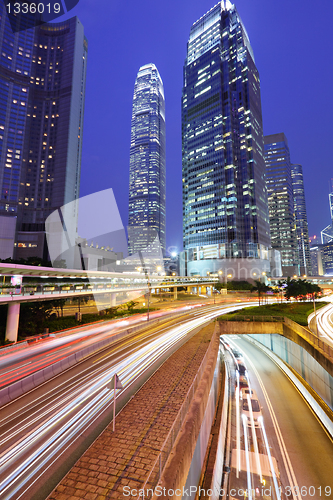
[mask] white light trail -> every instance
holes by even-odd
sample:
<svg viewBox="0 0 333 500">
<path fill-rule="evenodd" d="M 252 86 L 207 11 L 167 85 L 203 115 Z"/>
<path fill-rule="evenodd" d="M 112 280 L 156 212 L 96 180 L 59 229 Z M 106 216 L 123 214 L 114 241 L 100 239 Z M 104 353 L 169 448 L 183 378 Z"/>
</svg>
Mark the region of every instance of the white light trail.
<svg viewBox="0 0 333 500">
<path fill-rule="evenodd" d="M 250 470 L 249 449 L 248 445 L 247 428 L 247 419 L 245 415 L 242 415 L 243 428 L 244 432 L 244 437 L 245 453 L 246 457 L 247 477 L 247 482 L 248 496 L 249 500 L 252 500 L 252 493 L 251 474 Z"/>
</svg>

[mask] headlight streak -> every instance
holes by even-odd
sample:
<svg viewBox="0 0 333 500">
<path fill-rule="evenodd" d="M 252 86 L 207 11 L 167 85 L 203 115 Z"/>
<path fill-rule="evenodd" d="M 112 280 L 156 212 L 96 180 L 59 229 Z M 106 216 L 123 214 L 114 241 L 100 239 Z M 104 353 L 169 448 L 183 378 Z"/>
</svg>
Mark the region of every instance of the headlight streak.
<svg viewBox="0 0 333 500">
<path fill-rule="evenodd" d="M 259 454 L 257 438 L 255 428 L 253 415 L 251 397 L 248 393 L 247 395 L 247 399 L 250 415 L 251 426 L 252 436 L 255 454 L 256 461 L 257 465 L 257 469 L 260 477 L 260 482 L 262 485 L 262 473 Z M 251 389 L 250 387 L 250 391 L 251 393 Z"/>
<path fill-rule="evenodd" d="M 284 465 L 288 478 L 288 483 L 291 487 L 292 496 L 293 500 L 297 500 L 297 495 L 296 497 L 294 491 L 299 491 L 299 487 L 297 481 L 282 435 L 278 422 L 270 400 L 264 385 L 260 376 L 256 368 L 251 360 L 247 354 L 243 354 L 251 366 L 256 376 L 263 393 L 271 418 L 273 425 L 277 438 L 278 443 L 281 453 Z"/>
<path fill-rule="evenodd" d="M 89 381 L 85 389 L 75 391 L 77 394 L 73 400 L 73 392 L 70 403 L 64 407 L 18 443 L 5 452 L 1 461 L 0 472 L 4 471 L 25 454 L 29 453 L 29 448 L 35 447 L 42 439 L 47 439 L 34 451 L 0 483 L 0 494 L 4 493 L 10 489 L 17 492 L 32 478 L 39 472 L 43 473 L 41 469 L 48 462 L 65 446 L 69 439 L 78 434 L 84 425 L 90 425 L 92 419 L 96 419 L 98 415 L 113 399 L 113 392 L 107 390 L 105 386 L 115 372 L 121 375 L 125 390 L 133 379 L 144 371 L 145 367 L 151 364 L 152 360 L 156 360 L 174 344 L 178 342 L 186 336 L 188 332 L 202 325 L 211 319 L 228 311 L 244 307 L 240 306 L 217 309 L 196 319 L 188 321 L 185 325 L 172 328 L 168 332 L 131 355 L 124 360 L 114 364 L 101 374 L 93 382 Z M 54 427 L 61 425 L 54 434 L 47 438 L 47 432 L 54 432 Z M 60 423 L 68 418 L 70 419 L 62 424 Z M 70 399 L 70 394 L 64 400 Z M 75 415 L 72 414 L 81 407 Z M 7 498 L 12 498 L 12 493 Z"/>
<path fill-rule="evenodd" d="M 332 322 L 331 323 L 330 318 L 332 315 L 332 306 L 331 304 L 318 310 L 316 315 L 317 317 L 317 324 L 318 332 L 321 336 L 326 338 L 327 343 L 328 343 L 332 346 L 333 337 L 333 333 Z"/>
<path fill-rule="evenodd" d="M 237 384 L 235 394 L 236 392 L 236 442 L 237 456 L 237 460 L 236 477 L 239 478 L 240 468 L 240 415 L 239 399 L 240 397 L 239 390 L 239 373 L 237 369 L 236 371 L 236 382 Z"/>
<path fill-rule="evenodd" d="M 247 476 L 247 485 L 248 491 L 249 497 L 248 495 L 249 500 L 252 500 L 252 493 L 251 476 L 250 469 L 249 450 L 248 446 L 247 427 L 247 419 L 245 415 L 243 413 L 242 418 L 242 419 L 244 434 L 244 441 L 246 458 Z"/>
<path fill-rule="evenodd" d="M 269 462 L 271 471 L 273 477 L 273 481 L 277 497 L 278 500 L 281 500 L 280 490 L 279 488 L 277 479 L 274 466 L 273 463 L 268 442 L 267 436 L 263 420 L 263 418 L 259 416 L 263 436 L 264 438 L 266 448 Z"/>
<path fill-rule="evenodd" d="M 72 432 L 76 432 L 80 427 L 80 419 L 82 416 L 84 420 L 89 419 L 89 415 L 85 415 L 87 409 L 93 408 L 96 404 L 101 404 L 99 395 L 89 403 L 87 408 L 81 409 L 78 414 L 77 414 L 70 419 L 68 423 L 63 426 L 35 451 L 22 463 L 13 472 L 9 474 L 5 480 L 0 483 L 0 493 L 3 494 L 10 486 L 15 478 L 16 481 L 27 469 L 31 468 L 35 460 L 43 456 L 48 450 L 46 450 L 60 438 L 62 442 L 66 443 L 66 433 L 70 431 L 70 426 L 76 422 L 76 425 Z M 15 462 L 18 457 L 16 456 L 10 459 Z M 104 389 L 103 394 L 107 393 L 107 389 Z M 2 472 L 3 467 L 0 467 L 0 472 Z"/>
<path fill-rule="evenodd" d="M 76 428 L 68 429 L 56 440 L 53 440 L 52 444 L 54 448 L 50 450 L 45 449 L 45 446 L 41 448 L 42 452 L 40 454 L 36 459 L 39 460 L 47 454 L 43 461 L 36 466 L 34 470 L 29 473 L 28 477 L 25 477 L 16 487 L 15 485 L 14 491 L 9 492 L 9 496 L 1 497 L 4 500 L 11 500 L 14 494 L 20 490 L 35 474 L 43 468 L 52 457 L 62 449 L 64 445 L 74 438 L 78 431 L 82 429 L 87 425 L 88 425 L 91 419 L 91 415 L 82 415 L 81 421 L 77 422 Z M 20 471 L 19 475 L 15 479 L 16 482 L 26 471 L 26 469 L 29 469 L 35 464 L 30 461 L 30 463 L 28 466 L 24 464 L 19 467 Z M 99 404 L 95 406 L 93 415 L 97 414 L 101 411 L 102 407 L 102 403 L 100 401 Z M 2 491 L 4 492 L 10 488 L 11 484 L 7 484 L 9 485 Z M 60 441 L 58 444 L 57 445 L 57 441 Z M 1 482 L 0 486 L 1 488 L 2 484 Z M 26 462 L 30 460 L 28 459 Z"/>
<path fill-rule="evenodd" d="M 82 391 L 82 387 L 72 387 L 70 386 L 65 393 L 62 393 L 62 398 L 56 403 L 52 406 L 47 408 L 43 413 L 38 412 L 34 418 L 31 418 L 31 416 L 27 417 L 23 420 L 10 429 L 11 434 L 10 434 L 4 439 L 0 442 L 0 447 L 17 432 L 14 431 L 15 427 L 19 428 L 19 432 L 25 431 L 28 426 L 37 421 L 41 419 L 41 417 L 45 416 L 60 406 L 62 407 L 64 403 L 69 400 L 73 400 L 73 396 L 78 396 Z M 81 384 L 86 382 L 86 386 L 89 388 L 92 384 L 90 374 L 88 374 L 81 379 Z M 105 371 L 108 367 L 104 365 L 95 369 L 95 379 L 99 380 L 102 375 L 97 375 L 99 371 Z M 113 376 L 112 367 L 110 367 L 111 372 L 109 377 Z M 28 436 L 26 432 L 22 439 Z M 111 365 L 118 361 L 114 360 Z M 4 453 L 0 454 L 0 458 Z M 21 425 L 26 422 L 28 422 L 24 425 Z M 74 381 L 73 385 L 76 383 Z"/>
<path fill-rule="evenodd" d="M 133 345 L 133 340 L 131 341 L 123 342 L 123 344 L 114 348 L 113 351 L 109 351 L 108 353 L 98 360 L 93 363 L 101 363 L 101 359 L 107 356 L 114 354 L 115 352 L 120 353 L 128 348 L 128 346 L 132 345 L 132 352 L 137 353 L 137 348 L 135 343 L 139 341 L 144 345 L 151 343 L 150 337 L 156 336 L 156 332 L 149 334 L 150 335 L 145 334 L 144 339 L 140 336 L 136 338 Z M 82 378 L 82 382 L 87 379 L 91 378 L 91 369 L 89 368 L 84 370 L 90 372 Z M 11 418 L 17 413 L 22 412 L 26 407 L 30 407 L 30 404 L 28 404 L 11 414 Z M 93 368 L 97 374 L 98 371 L 105 370 L 106 366 L 105 365 L 98 368 Z M 75 382 L 75 376 L 73 376 L 67 380 L 66 388 L 69 382 L 74 379 L 72 383 L 74 386 Z M 34 401 L 37 403 L 46 396 L 47 398 L 48 394 L 47 392 L 46 395 L 38 398 Z M 170 325 L 160 330 L 161 331 L 166 330 L 166 331 L 170 329 Z M 75 389 L 70 388 L 67 390 L 76 390 L 80 393 L 81 387 L 77 389 L 73 388 Z M 0 424 L 2 424 L 7 420 L 5 419 L 0 420 Z M 121 354 L 118 358 L 124 357 L 125 354 Z M 2 407 L 9 406 L 7 405 L 11 403 L 8 403 Z M 114 365 L 115 360 L 111 361 Z M 126 354 L 128 357 L 128 352 Z M 43 385 L 48 382 L 45 382 Z"/>
</svg>

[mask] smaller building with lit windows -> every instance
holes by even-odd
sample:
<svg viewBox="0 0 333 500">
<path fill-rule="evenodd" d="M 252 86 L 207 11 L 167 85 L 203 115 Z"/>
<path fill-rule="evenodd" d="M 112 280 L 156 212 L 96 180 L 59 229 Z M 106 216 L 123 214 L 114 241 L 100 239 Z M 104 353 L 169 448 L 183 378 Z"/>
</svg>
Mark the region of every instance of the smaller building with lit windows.
<svg viewBox="0 0 333 500">
<path fill-rule="evenodd" d="M 266 180 L 268 196 L 269 218 L 271 242 L 272 248 L 278 250 L 281 254 L 282 272 L 284 276 L 290 276 L 299 275 L 299 256 L 297 238 L 295 214 L 293 189 L 289 148 L 286 136 L 282 133 L 275 134 L 264 136 L 264 145 L 266 169 Z"/>
</svg>

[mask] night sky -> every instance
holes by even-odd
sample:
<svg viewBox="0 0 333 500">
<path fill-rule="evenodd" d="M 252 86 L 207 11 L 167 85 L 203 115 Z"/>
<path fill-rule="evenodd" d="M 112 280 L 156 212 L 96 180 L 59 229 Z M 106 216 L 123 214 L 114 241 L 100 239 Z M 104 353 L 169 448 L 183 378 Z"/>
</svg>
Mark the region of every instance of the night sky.
<svg viewBox="0 0 333 500">
<path fill-rule="evenodd" d="M 80 0 L 79 5 L 70 12 L 70 16 L 77 15 L 83 24 L 89 42 L 81 180 L 81 196 L 107 188 L 113 188 L 124 225 L 127 224 L 130 132 L 132 99 L 135 79 L 140 66 L 151 62 L 156 64 L 164 84 L 166 105 L 167 245 L 182 248 L 181 134 L 181 101 L 183 66 L 190 26 L 217 2 L 213 0 L 168 0 L 164 2 L 157 0 Z M 309 229 L 309 235 L 318 234 L 330 221 L 328 198 L 330 180 L 333 176 L 332 157 L 333 138 L 332 129 L 333 39 L 332 34 L 333 0 L 292 0 L 283 2 L 275 0 L 237 0 L 236 6 L 246 28 L 254 51 L 256 65 L 260 73 L 264 134 L 284 132 L 288 140 L 292 162 L 303 164 Z"/>
</svg>

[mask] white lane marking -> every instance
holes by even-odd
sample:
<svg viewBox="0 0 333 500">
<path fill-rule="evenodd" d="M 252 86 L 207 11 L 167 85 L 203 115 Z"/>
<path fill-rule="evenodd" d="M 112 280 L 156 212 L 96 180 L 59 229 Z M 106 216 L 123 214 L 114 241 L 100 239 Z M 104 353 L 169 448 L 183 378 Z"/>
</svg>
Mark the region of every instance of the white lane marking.
<svg viewBox="0 0 333 500">
<path fill-rule="evenodd" d="M 282 435 L 275 413 L 269 397 L 262 380 L 256 368 L 251 360 L 247 354 L 243 353 L 244 356 L 247 360 L 251 366 L 257 378 L 265 398 L 268 409 L 270 414 L 277 438 L 279 446 L 288 478 L 289 486 L 291 486 L 292 496 L 294 500 L 297 500 L 298 496 L 296 492 L 300 491 L 295 475 Z"/>
<path fill-rule="evenodd" d="M 13 371 L 18 370 L 27 365 L 31 363 L 31 361 L 28 362 L 22 365 L 17 366 L 19 367 L 12 368 L 12 369 L 5 372 L 1 372 L 0 375 L 1 376 L 2 376 Z"/>
</svg>

